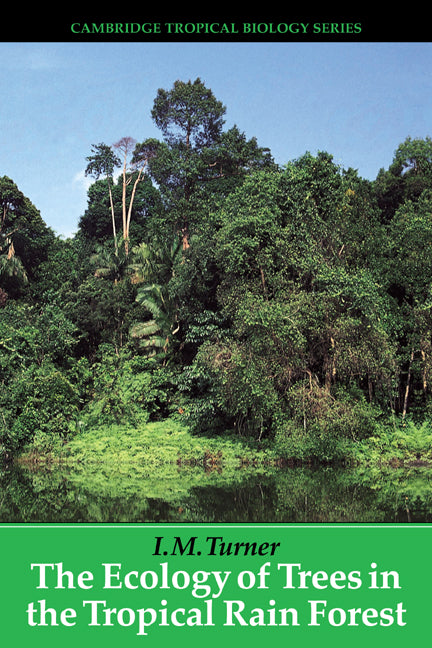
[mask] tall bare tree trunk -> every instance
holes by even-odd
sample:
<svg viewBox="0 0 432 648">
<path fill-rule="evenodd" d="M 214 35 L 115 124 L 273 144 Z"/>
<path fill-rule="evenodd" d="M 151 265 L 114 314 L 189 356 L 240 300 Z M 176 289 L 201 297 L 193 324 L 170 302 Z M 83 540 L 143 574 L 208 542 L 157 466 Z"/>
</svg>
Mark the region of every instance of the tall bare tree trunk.
<svg viewBox="0 0 432 648">
<path fill-rule="evenodd" d="M 112 224 L 114 243 L 115 251 L 115 255 L 118 256 L 118 251 L 117 236 L 116 231 L 115 216 L 113 200 L 112 193 L 111 185 L 109 184 L 109 193 L 111 212 L 112 220 Z M 108 182 L 109 183 L 109 179 Z"/>
</svg>

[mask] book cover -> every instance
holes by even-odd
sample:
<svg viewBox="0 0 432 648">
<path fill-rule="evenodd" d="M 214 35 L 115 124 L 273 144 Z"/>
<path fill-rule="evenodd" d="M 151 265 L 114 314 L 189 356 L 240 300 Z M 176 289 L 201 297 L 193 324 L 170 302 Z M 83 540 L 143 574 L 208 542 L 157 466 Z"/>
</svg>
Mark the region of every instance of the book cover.
<svg viewBox="0 0 432 648">
<path fill-rule="evenodd" d="M 216 15 L 116 8 L 112 11 L 70 9 L 45 18 L 40 9 L 13 12 L 1 27 L 2 134 L 0 152 L 0 294 L 1 602 L 4 642 L 19 645 L 169 645 L 301 644 L 399 646 L 428 637 L 431 519 L 430 321 L 432 144 L 430 138 L 430 75 L 432 52 L 420 18 L 380 17 L 362 10 L 346 12 L 220 12 Z"/>
</svg>

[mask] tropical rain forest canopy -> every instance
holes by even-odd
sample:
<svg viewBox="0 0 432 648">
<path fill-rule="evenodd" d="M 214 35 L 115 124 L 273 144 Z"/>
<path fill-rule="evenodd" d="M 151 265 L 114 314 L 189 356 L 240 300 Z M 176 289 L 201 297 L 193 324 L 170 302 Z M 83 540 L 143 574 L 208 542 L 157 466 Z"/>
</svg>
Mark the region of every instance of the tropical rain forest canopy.
<svg viewBox="0 0 432 648">
<path fill-rule="evenodd" d="M 96 425 L 126 422 L 135 426 L 166 419 L 178 420 L 195 434 L 240 436 L 277 447 L 281 456 L 311 457 L 326 461 L 346 456 L 351 446 L 376 436 L 380 426 L 431 421 L 432 413 L 432 139 L 408 139 L 395 145 L 394 161 L 372 181 L 361 178 L 355 169 L 339 167 L 329 152 L 309 153 L 280 165 L 275 163 L 270 150 L 235 127 L 225 129 L 225 107 L 200 80 L 175 82 L 170 90 L 159 89 L 150 112 L 161 139 L 137 139 L 125 135 L 115 143 L 94 142 L 85 161 L 87 175 L 92 178 L 86 209 L 73 238 L 61 239 L 45 224 L 38 210 L 7 175 L 0 178 L 0 443 L 3 454 L 11 458 L 27 447 L 48 448 Z"/>
</svg>

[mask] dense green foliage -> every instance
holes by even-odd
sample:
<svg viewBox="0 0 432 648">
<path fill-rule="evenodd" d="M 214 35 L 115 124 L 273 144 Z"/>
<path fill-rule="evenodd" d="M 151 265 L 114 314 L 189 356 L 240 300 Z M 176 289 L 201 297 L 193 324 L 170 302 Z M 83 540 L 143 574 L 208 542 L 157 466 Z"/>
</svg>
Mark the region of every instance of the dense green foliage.
<svg viewBox="0 0 432 648">
<path fill-rule="evenodd" d="M 139 425 L 166 420 L 179 422 L 195 434 L 239 436 L 267 445 L 280 457 L 330 461 L 371 455 L 379 449 L 387 456 L 416 458 L 429 455 L 432 401 L 432 141 L 407 139 L 397 147 L 391 167 L 380 170 L 375 181 L 363 180 L 355 170 L 341 168 L 327 151 L 304 155 L 281 166 L 274 162 L 270 151 L 244 135 L 237 126 L 224 131 L 225 107 L 199 79 L 189 83 L 176 81 L 171 91 L 159 90 L 151 114 L 162 135 L 161 140 L 123 138 L 112 147 L 102 143 L 94 145 L 85 171 L 94 178 L 76 236 L 65 241 L 53 235 L 37 210 L 8 177 L 0 178 L 0 436 L 3 453 L 10 455 L 29 447 L 44 450 L 60 447 L 100 425 Z M 127 449 L 126 437 L 117 444 Z"/>
</svg>

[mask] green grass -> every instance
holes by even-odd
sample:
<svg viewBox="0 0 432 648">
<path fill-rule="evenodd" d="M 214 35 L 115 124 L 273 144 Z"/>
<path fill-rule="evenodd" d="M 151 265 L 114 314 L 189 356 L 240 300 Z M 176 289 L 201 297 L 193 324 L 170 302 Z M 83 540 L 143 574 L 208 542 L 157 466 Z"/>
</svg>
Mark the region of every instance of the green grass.
<svg viewBox="0 0 432 648">
<path fill-rule="evenodd" d="M 98 463 L 107 463 L 111 465 L 134 464 L 145 466 L 158 466 L 166 464 L 234 467 L 243 464 L 261 464 L 274 461 L 275 457 L 271 450 L 262 445 L 244 440 L 240 437 L 228 436 L 212 437 L 192 435 L 186 427 L 172 420 L 153 422 L 136 427 L 124 425 L 105 425 L 80 432 L 69 439 L 67 443 L 57 445 L 49 452 L 38 453 L 34 448 L 23 454 L 21 461 L 77 463 L 87 464 Z"/>
<path fill-rule="evenodd" d="M 410 420 L 403 421 L 396 420 L 385 425 L 378 426 L 376 434 L 356 445 L 354 457 L 359 461 L 370 465 L 386 463 L 400 464 L 420 462 L 427 464 L 432 464 L 432 426 L 430 422 L 416 423 Z"/>
<path fill-rule="evenodd" d="M 314 438 L 307 439 L 306 450 L 302 444 L 303 455 L 294 443 L 285 448 L 272 441 L 257 442 L 234 434 L 211 436 L 192 434 L 186 426 L 173 419 L 157 422 L 143 423 L 137 426 L 116 424 L 107 424 L 82 430 L 69 438 L 66 443 L 60 439 L 48 446 L 33 444 L 21 456 L 20 463 L 60 463 L 74 465 L 108 464 L 112 466 L 134 465 L 148 468 L 166 465 L 232 469 L 244 466 L 270 467 L 290 460 L 307 461 L 307 455 L 314 443 Z M 344 458 L 349 464 L 366 465 L 403 464 L 414 462 L 432 463 L 432 425 L 428 421 L 418 425 L 410 421 L 389 422 L 377 425 L 375 434 L 361 441 L 347 441 L 344 448 Z"/>
</svg>

